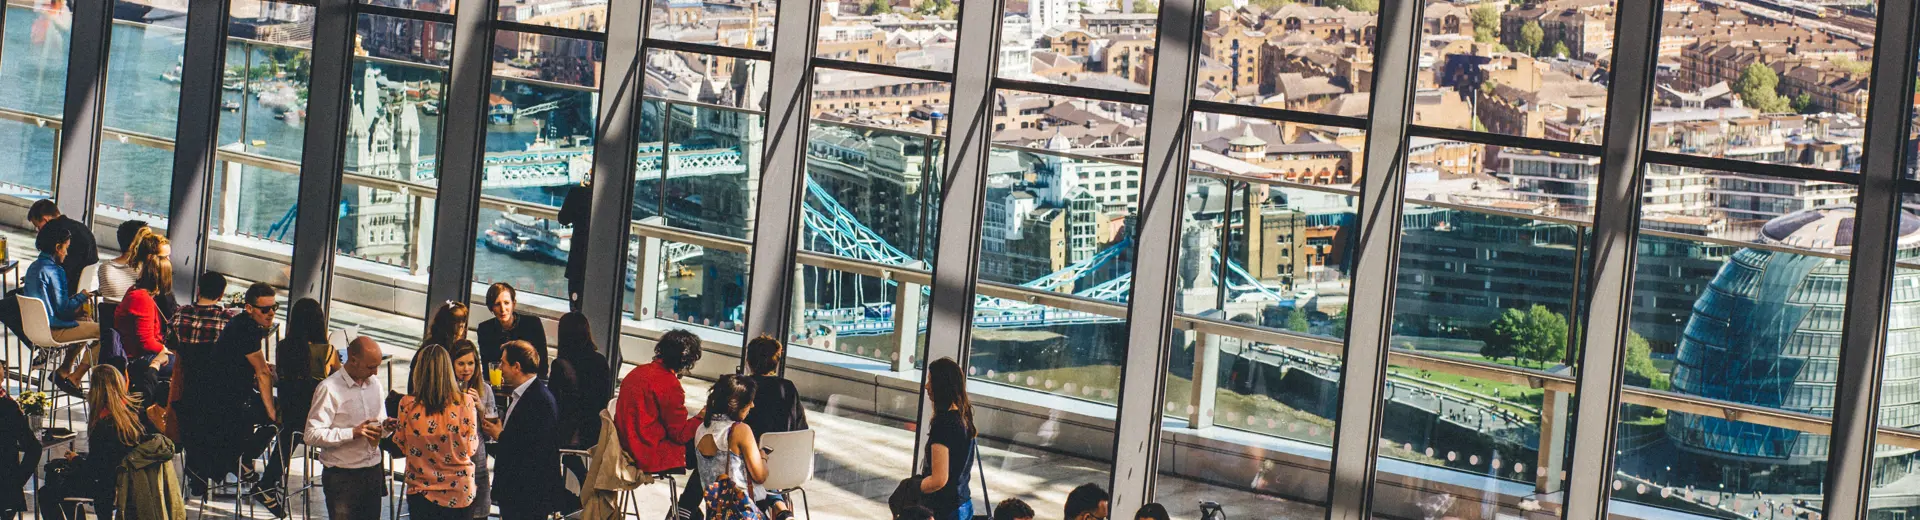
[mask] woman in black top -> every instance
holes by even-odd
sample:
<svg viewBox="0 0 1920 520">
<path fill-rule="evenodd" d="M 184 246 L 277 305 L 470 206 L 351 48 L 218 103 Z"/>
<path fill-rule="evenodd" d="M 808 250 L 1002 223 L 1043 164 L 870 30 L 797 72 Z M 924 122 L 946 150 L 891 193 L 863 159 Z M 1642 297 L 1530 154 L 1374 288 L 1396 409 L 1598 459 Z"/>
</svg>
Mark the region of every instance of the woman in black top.
<svg viewBox="0 0 1920 520">
<path fill-rule="evenodd" d="M 497 365 L 500 361 L 502 345 L 517 340 L 526 341 L 533 346 L 539 355 L 540 375 L 545 376 L 550 364 L 546 354 L 548 346 L 543 324 L 537 317 L 517 312 L 517 291 L 507 283 L 494 283 L 487 289 L 486 300 L 489 310 L 496 316 L 479 324 L 477 328 L 477 345 L 485 363 Z"/>
<path fill-rule="evenodd" d="M 784 356 L 784 345 L 771 335 L 763 335 L 748 342 L 746 346 L 746 364 L 756 385 L 755 411 L 744 420 L 758 436 L 768 433 L 788 432 L 808 429 L 805 412 L 796 387 L 791 381 L 778 375 Z"/>
<path fill-rule="evenodd" d="M 27 510 L 24 488 L 29 479 L 34 476 L 42 454 L 42 447 L 18 402 L 0 384 L 0 519 L 11 520 L 20 512 Z M 7 365 L 0 361 L 0 374 L 7 373 Z"/>
<path fill-rule="evenodd" d="M 285 474 L 286 466 L 294 449 L 293 432 L 304 431 L 314 392 L 321 380 L 338 368 L 338 353 L 316 359 L 316 349 L 332 350 L 328 337 L 328 319 L 320 303 L 310 298 L 303 298 L 293 303 L 288 312 L 285 335 L 276 345 L 276 405 L 279 428 L 276 447 L 269 462 L 263 481 L 276 500 L 281 490 L 280 480 Z M 327 363 L 327 366 L 313 367 L 316 361 Z M 318 354 L 326 354 L 326 350 L 318 350 Z"/>
<path fill-rule="evenodd" d="M 549 372 L 549 388 L 558 403 L 560 437 L 563 448 L 582 449 L 598 442 L 601 425 L 599 412 L 607 407 L 613 391 L 607 358 L 599 352 L 592 338 L 588 319 L 583 313 L 569 312 L 561 317 L 557 326 L 558 353 Z M 565 466 L 578 477 L 584 477 L 586 468 L 583 461 L 576 457 L 564 458 Z"/>
<path fill-rule="evenodd" d="M 144 415 L 137 412 L 128 396 L 127 383 L 117 368 L 103 364 L 94 366 L 90 374 L 92 385 L 89 391 L 89 406 L 93 413 L 88 439 L 87 473 L 95 479 L 94 507 L 98 518 L 113 519 L 118 471 L 123 460 L 154 428 Z"/>
<path fill-rule="evenodd" d="M 965 388 L 966 377 L 953 358 L 943 358 L 927 364 L 925 390 L 935 409 L 930 425 L 927 448 L 923 456 L 929 472 L 921 481 L 920 490 L 923 494 L 922 504 L 934 512 L 937 520 L 968 520 L 973 518 L 970 487 L 970 478 L 974 457 L 976 429 L 973 424 L 972 408 Z"/>
</svg>

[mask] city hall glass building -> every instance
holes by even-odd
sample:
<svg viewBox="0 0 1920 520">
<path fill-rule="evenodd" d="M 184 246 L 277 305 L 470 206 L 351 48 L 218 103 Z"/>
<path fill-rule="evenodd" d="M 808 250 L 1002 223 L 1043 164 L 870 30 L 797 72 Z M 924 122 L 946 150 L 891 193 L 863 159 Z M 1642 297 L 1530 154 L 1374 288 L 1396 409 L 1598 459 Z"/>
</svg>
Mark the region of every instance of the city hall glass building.
<svg viewBox="0 0 1920 520">
<path fill-rule="evenodd" d="M 105 240 L 121 222 L 145 220 L 171 237 L 178 291 L 209 271 L 325 303 L 334 328 L 375 338 L 404 360 L 418 346 L 426 314 L 447 301 L 479 303 L 490 283 L 516 286 L 521 310 L 550 321 L 577 307 L 619 373 L 650 358 L 653 340 L 672 328 L 697 332 L 710 351 L 687 384 L 697 400 L 713 377 L 738 370 L 743 340 L 769 334 L 790 344 L 783 372 L 802 392 L 819 436 L 808 511 L 823 518 L 881 518 L 894 483 L 920 466 L 923 366 L 949 356 L 967 367 L 985 468 L 974 499 L 1021 497 L 1050 518 L 1071 488 L 1093 482 L 1111 490 L 1117 518 L 1153 501 L 1188 519 L 1218 509 L 1231 518 L 1730 518 L 1902 519 L 1919 514 L 1920 249 L 1914 246 L 1916 5 L 1870 0 L 0 0 L 0 228 L 17 260 L 32 257 L 26 207 L 49 197 Z M 643 488 L 639 516 L 661 514 L 667 493 Z"/>
</svg>

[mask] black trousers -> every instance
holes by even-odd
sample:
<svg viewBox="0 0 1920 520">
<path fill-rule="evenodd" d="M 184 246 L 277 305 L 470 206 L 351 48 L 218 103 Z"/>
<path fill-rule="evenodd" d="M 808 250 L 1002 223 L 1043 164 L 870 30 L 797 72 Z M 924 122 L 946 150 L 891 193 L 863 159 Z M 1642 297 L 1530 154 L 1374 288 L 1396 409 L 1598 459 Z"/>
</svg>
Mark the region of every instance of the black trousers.
<svg viewBox="0 0 1920 520">
<path fill-rule="evenodd" d="M 408 494 L 406 499 L 410 518 L 416 520 L 468 520 L 466 508 L 451 508 L 438 505 L 433 503 L 422 494 Z"/>
</svg>

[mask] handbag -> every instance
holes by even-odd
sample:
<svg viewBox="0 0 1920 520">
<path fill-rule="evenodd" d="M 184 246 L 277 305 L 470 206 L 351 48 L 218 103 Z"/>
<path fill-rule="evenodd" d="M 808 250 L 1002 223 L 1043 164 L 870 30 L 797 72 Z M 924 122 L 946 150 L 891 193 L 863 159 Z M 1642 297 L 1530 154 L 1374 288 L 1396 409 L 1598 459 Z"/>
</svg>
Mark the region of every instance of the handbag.
<svg viewBox="0 0 1920 520">
<path fill-rule="evenodd" d="M 910 508 L 922 504 L 923 494 L 920 489 L 921 482 L 924 477 L 916 475 L 902 479 L 893 492 L 889 495 L 888 502 L 891 516 L 898 516 Z"/>
<path fill-rule="evenodd" d="M 764 516 L 754 504 L 749 495 L 725 473 L 716 477 L 713 483 L 707 486 L 705 497 L 709 513 L 708 520 L 764 520 Z"/>
</svg>

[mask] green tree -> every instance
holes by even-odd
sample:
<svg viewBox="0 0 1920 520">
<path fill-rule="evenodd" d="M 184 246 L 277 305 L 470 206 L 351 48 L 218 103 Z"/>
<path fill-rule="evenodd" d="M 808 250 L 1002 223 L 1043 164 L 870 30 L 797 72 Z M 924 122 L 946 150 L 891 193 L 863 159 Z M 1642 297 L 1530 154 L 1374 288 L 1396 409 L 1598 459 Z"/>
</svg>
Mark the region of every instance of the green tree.
<svg viewBox="0 0 1920 520">
<path fill-rule="evenodd" d="M 1293 309 L 1289 314 L 1286 324 L 1286 329 L 1292 331 L 1302 333 L 1310 333 L 1310 324 L 1307 318 L 1307 312 L 1303 309 Z"/>
<path fill-rule="evenodd" d="M 1625 364 L 1625 383 L 1632 385 L 1664 390 L 1666 386 L 1666 379 L 1652 362 L 1650 345 L 1638 332 L 1629 331 Z"/>
<path fill-rule="evenodd" d="M 1526 314 L 1518 309 L 1505 309 L 1503 314 L 1490 323 L 1491 332 L 1480 350 L 1482 356 L 1489 359 L 1496 360 L 1518 357 L 1520 353 L 1519 346 L 1519 339 L 1525 327 Z"/>
<path fill-rule="evenodd" d="M 867 0 L 862 10 L 863 14 L 868 15 L 875 15 L 888 13 L 892 13 L 894 10 L 889 0 Z"/>
<path fill-rule="evenodd" d="M 1470 13 L 1470 20 L 1473 25 L 1475 41 L 1482 43 L 1490 43 L 1498 40 L 1499 24 L 1499 13 L 1490 5 L 1483 5 L 1474 9 Z"/>
<path fill-rule="evenodd" d="M 1787 112 L 1791 110 L 1791 101 L 1779 95 L 1776 90 L 1779 80 L 1778 75 L 1768 66 L 1757 61 L 1744 68 L 1733 86 L 1733 91 L 1739 94 L 1745 106 L 1764 112 Z"/>
<path fill-rule="evenodd" d="M 1513 46 L 1514 51 L 1530 55 L 1535 55 L 1539 52 L 1544 41 L 1544 31 L 1536 21 L 1530 21 L 1522 27 L 1518 39 Z"/>
<path fill-rule="evenodd" d="M 1510 358 L 1522 358 L 1540 364 L 1556 362 L 1564 358 L 1566 351 L 1569 327 L 1565 317 L 1540 305 L 1535 305 L 1524 311 L 1517 309 L 1508 309 L 1498 318 L 1491 323 L 1491 336 L 1482 350 L 1482 355 L 1493 359 Z"/>
<path fill-rule="evenodd" d="M 1794 112 L 1803 114 L 1816 113 L 1820 111 L 1821 107 L 1816 104 L 1809 94 L 1802 93 L 1791 98 L 1790 107 Z"/>
<path fill-rule="evenodd" d="M 1134 0 L 1133 3 L 1135 13 L 1158 13 L 1158 3 L 1151 0 Z"/>
<path fill-rule="evenodd" d="M 1571 50 L 1561 41 L 1556 41 L 1550 50 L 1548 55 L 1552 57 L 1567 57 L 1571 56 Z"/>
</svg>

